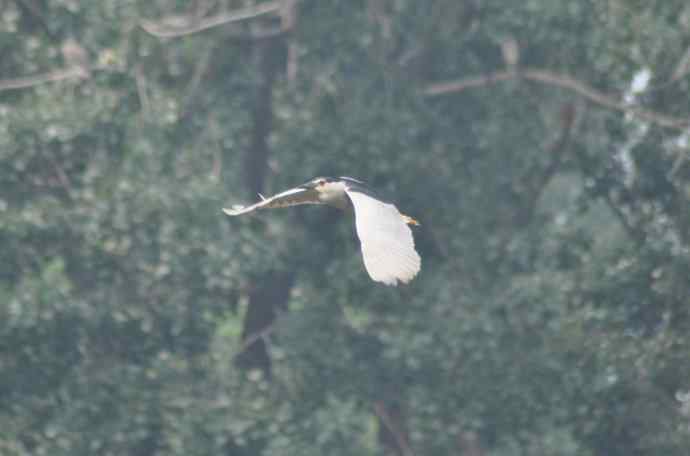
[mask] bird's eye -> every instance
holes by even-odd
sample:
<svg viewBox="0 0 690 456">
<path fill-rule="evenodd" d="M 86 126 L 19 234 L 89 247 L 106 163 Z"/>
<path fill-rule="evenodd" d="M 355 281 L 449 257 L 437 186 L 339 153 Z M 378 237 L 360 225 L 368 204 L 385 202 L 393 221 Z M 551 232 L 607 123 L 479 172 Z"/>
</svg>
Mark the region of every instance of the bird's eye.
<svg viewBox="0 0 690 456">
<path fill-rule="evenodd" d="M 322 179 L 318 181 L 317 180 L 317 185 L 322 186 L 326 183 L 326 181 Z"/>
</svg>

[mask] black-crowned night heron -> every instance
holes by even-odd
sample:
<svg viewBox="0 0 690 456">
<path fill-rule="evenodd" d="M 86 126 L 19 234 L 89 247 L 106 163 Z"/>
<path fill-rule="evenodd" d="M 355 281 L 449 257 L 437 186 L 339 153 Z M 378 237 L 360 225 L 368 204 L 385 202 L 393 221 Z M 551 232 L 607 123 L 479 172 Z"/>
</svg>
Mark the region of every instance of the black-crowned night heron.
<svg viewBox="0 0 690 456">
<path fill-rule="evenodd" d="M 414 246 L 414 240 L 408 224 L 418 225 L 417 221 L 400 213 L 394 205 L 383 201 L 374 195 L 361 181 L 347 177 L 334 178 L 328 177 L 318 177 L 302 185 L 282 192 L 268 198 L 261 195 L 261 202 L 248 206 L 237 206 L 222 209 L 227 215 L 234 216 L 248 213 L 260 209 L 284 207 L 305 204 L 326 204 L 342 210 L 354 210 L 356 229 L 361 245 L 361 249 L 365 266 L 372 280 L 396 286 L 398 281 L 406 283 L 413 279 L 420 269 L 421 259 Z"/>
</svg>

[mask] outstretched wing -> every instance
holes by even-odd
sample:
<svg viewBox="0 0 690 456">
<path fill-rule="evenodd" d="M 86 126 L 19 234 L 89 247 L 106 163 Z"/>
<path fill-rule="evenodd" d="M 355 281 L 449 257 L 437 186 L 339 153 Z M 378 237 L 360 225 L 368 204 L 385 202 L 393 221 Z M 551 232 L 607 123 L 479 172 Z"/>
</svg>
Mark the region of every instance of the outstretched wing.
<svg viewBox="0 0 690 456">
<path fill-rule="evenodd" d="M 349 187 L 346 191 L 354 207 L 357 234 L 360 240 L 362 253 L 365 266 L 371 278 L 375 281 L 381 282 L 387 285 L 397 285 L 398 281 L 406 283 L 413 279 L 419 271 L 421 266 L 421 259 L 414 246 L 414 240 L 411 232 L 400 213 L 394 205 L 383 202 L 373 197 Z"/>
<path fill-rule="evenodd" d="M 252 205 L 247 206 L 235 205 L 230 208 L 223 208 L 224 213 L 231 216 L 235 216 L 251 212 L 260 209 L 285 207 L 303 204 L 319 204 L 318 195 L 315 190 L 298 187 L 281 192 L 266 199 L 261 195 L 262 200 Z"/>
</svg>

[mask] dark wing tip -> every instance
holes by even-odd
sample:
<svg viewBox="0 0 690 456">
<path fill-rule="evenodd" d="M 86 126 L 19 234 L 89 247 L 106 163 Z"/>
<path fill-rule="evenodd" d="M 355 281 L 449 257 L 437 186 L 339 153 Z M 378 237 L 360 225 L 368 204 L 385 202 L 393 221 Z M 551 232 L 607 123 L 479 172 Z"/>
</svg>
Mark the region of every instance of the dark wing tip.
<svg viewBox="0 0 690 456">
<path fill-rule="evenodd" d="M 364 185 L 365 185 L 365 182 L 361 181 L 362 180 L 357 179 L 347 176 L 340 176 L 339 178 L 343 180 L 359 184 Z"/>
</svg>

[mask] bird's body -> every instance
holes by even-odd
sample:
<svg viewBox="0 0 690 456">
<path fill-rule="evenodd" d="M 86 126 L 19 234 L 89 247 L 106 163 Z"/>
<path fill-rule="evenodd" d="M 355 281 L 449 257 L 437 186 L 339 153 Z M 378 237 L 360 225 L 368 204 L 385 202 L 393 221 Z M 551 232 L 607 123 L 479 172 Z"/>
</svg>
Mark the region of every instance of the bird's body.
<svg viewBox="0 0 690 456">
<path fill-rule="evenodd" d="M 401 214 L 394 205 L 380 200 L 361 181 L 347 177 L 334 178 L 326 177 L 318 177 L 302 185 L 282 192 L 268 198 L 258 195 L 262 198 L 258 203 L 248 206 L 234 206 L 230 209 L 222 209 L 228 215 L 235 216 L 261 209 L 283 207 L 304 204 L 324 204 L 343 210 L 354 210 L 357 233 L 361 243 L 361 248 L 365 265 L 372 279 L 390 285 L 397 285 L 398 280 L 407 284 L 418 272 L 422 262 L 415 249 L 412 234 L 407 224 L 419 225 L 416 221 L 410 217 Z"/>
</svg>

